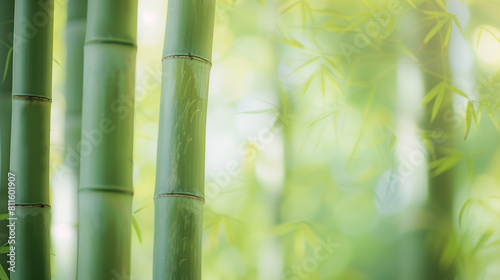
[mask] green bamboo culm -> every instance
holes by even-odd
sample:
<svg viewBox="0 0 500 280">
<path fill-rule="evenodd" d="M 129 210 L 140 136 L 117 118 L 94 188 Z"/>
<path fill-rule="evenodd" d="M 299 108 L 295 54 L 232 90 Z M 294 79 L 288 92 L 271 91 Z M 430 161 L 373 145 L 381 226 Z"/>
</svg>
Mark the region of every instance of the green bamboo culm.
<svg viewBox="0 0 500 280">
<path fill-rule="evenodd" d="M 75 179 L 78 179 L 79 168 L 80 164 L 79 157 L 79 146 L 81 139 L 82 98 L 83 88 L 83 47 L 85 38 L 87 7 L 87 0 L 68 0 L 66 31 L 66 40 L 67 52 L 65 94 L 66 100 L 65 137 L 65 142 L 67 150 L 64 164 L 71 169 Z"/>
<path fill-rule="evenodd" d="M 68 0 L 67 7 L 67 19 L 65 29 L 66 55 L 65 72 L 65 79 L 64 92 L 66 104 L 65 125 L 64 133 L 65 139 L 65 151 L 63 161 L 53 176 L 55 180 L 51 190 L 60 194 L 64 193 L 67 203 L 54 206 L 52 212 L 52 226 L 68 228 L 69 242 L 52 248 L 54 254 L 53 262 L 57 264 L 52 271 L 54 279 L 76 279 L 77 242 L 76 238 L 78 217 L 78 189 L 80 165 L 81 118 L 82 108 L 83 76 L 83 50 L 85 38 L 86 22 L 87 0 Z M 63 182 L 62 185 L 56 182 Z"/>
<path fill-rule="evenodd" d="M 11 274 L 11 279 L 50 279 L 50 212 L 49 177 L 50 122 L 52 75 L 53 15 L 54 4 L 52 0 L 15 0 L 15 13 L 13 49 L 13 74 L 11 148 L 10 169 L 15 176 L 16 194 L 15 202 L 16 206 L 15 215 L 17 219 L 15 231 L 16 235 L 15 247 L 16 261 L 15 272 Z"/>
<path fill-rule="evenodd" d="M 84 72 L 82 124 L 81 159 L 80 173 L 77 279 L 110 279 L 117 278 L 128 279 L 130 274 L 131 254 L 132 180 L 133 152 L 133 112 L 135 81 L 137 19 L 137 0 L 89 0 L 84 55 Z"/>
<path fill-rule="evenodd" d="M 426 209 L 432 217 L 432 221 L 425 233 L 425 245 L 424 268 L 426 275 L 426 279 L 456 279 L 456 257 L 453 253 L 458 246 L 454 232 L 453 223 L 454 167 L 438 175 L 430 175 L 428 181 L 428 196 Z M 451 84 L 451 69 L 449 61 L 449 49 L 445 42 L 445 32 L 438 32 L 426 45 L 420 56 L 420 63 L 425 70 L 424 74 L 425 92 L 428 93 L 441 83 Z M 434 143 L 435 157 L 428 161 L 437 161 L 446 156 L 443 151 L 454 147 L 454 131 L 447 114 L 453 113 L 452 92 L 446 87 L 439 110 L 432 119 L 434 103 L 426 104 L 426 114 L 424 126 L 436 138 L 431 139 Z M 432 0 L 427 0 L 420 7 L 428 11 L 443 12 L 442 8 Z M 424 30 L 425 35 L 439 22 L 435 22 Z"/>
<path fill-rule="evenodd" d="M 201 278 L 201 253 L 202 221 L 204 197 L 205 128 L 209 78 L 210 73 L 215 7 L 215 0 L 169 0 L 163 59 L 162 93 L 161 100 L 155 196 L 155 221 L 154 244 L 153 279 L 184 279 L 195 280 Z"/>
<path fill-rule="evenodd" d="M 9 39 L 13 37 L 14 17 L 14 0 L 4 0 L 0 2 L 0 43 L 0 56 L 0 145 L 0 214 L 6 214 L 7 210 L 8 176 L 10 160 L 11 120 L 12 106 L 12 52 L 13 48 Z M 7 220 L 0 221 L 0 244 L 6 244 L 8 236 Z M 0 263 L 8 277 L 9 272 L 7 269 L 7 254 L 0 254 Z"/>
</svg>

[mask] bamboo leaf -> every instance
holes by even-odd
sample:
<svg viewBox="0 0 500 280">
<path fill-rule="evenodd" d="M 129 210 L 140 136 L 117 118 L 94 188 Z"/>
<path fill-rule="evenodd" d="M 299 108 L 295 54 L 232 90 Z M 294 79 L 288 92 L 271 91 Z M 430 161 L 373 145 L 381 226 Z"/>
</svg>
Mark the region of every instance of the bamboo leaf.
<svg viewBox="0 0 500 280">
<path fill-rule="evenodd" d="M 441 91 L 437 96 L 435 101 L 434 104 L 432 112 L 431 121 L 432 122 L 435 118 L 436 117 L 445 95 L 445 92 L 443 91 Z"/>
<path fill-rule="evenodd" d="M 455 24 L 459 29 L 462 34 L 464 33 L 461 25 L 456 15 L 454 15 L 452 16 L 454 23 L 455 21 Z"/>
<path fill-rule="evenodd" d="M 493 225 L 491 225 L 481 237 L 474 248 L 472 250 L 471 255 L 475 255 L 486 243 L 491 237 L 493 235 L 494 231 Z"/>
<path fill-rule="evenodd" d="M 0 247 L 0 254 L 5 254 L 9 253 L 10 249 L 9 247 L 4 245 L 5 246 Z"/>
<path fill-rule="evenodd" d="M 304 88 L 301 95 L 301 98 L 304 97 L 306 93 L 314 79 L 319 73 L 320 72 L 317 72 L 313 74 L 308 80 L 305 84 Z"/>
<path fill-rule="evenodd" d="M 458 220 L 459 226 L 461 229 L 462 225 L 463 217 L 466 210 L 468 206 L 472 204 L 476 199 L 477 198 L 470 198 L 466 200 L 466 201 L 462 206 L 460 210 Z"/>
<path fill-rule="evenodd" d="M 473 103 L 469 101 L 467 106 L 466 113 L 466 124 L 464 140 L 465 141 L 467 137 L 470 130 L 472 120 L 472 116 L 474 113 L 474 108 L 472 104 Z"/>
<path fill-rule="evenodd" d="M 397 140 L 396 134 L 395 136 L 394 134 L 391 138 L 391 140 L 389 144 L 389 148 L 393 149 L 391 148 L 393 148 L 395 143 Z"/>
<path fill-rule="evenodd" d="M 431 169 L 433 169 L 432 175 L 437 176 L 445 172 L 453 167 L 463 159 L 463 155 L 461 153 L 457 152 L 457 153 L 444 156 L 434 161 L 429 163 L 428 166 Z"/>
<path fill-rule="evenodd" d="M 403 53 L 416 60 L 417 60 L 417 58 L 410 49 L 403 44 L 398 44 L 399 48 L 403 51 Z"/>
<path fill-rule="evenodd" d="M 5 220 L 9 217 L 9 214 L 0 214 L 0 221 Z"/>
<path fill-rule="evenodd" d="M 443 48 L 446 48 L 449 44 L 449 43 L 451 36 L 452 27 L 453 23 L 450 21 L 448 25 L 448 28 L 446 33 L 444 42 L 443 43 Z"/>
<path fill-rule="evenodd" d="M 427 44 L 436 34 L 443 26 L 448 20 L 440 20 L 429 32 L 424 39 L 424 44 Z"/>
<path fill-rule="evenodd" d="M 291 73 L 296 72 L 301 69 L 317 60 L 321 57 L 320 56 L 316 56 L 318 57 L 315 57 L 309 60 L 305 63 L 300 66 L 293 71 L 293 72 Z"/>
<path fill-rule="evenodd" d="M 139 208 L 132 213 L 135 214 L 136 214 L 141 211 L 153 205 L 154 204 L 150 204 Z"/>
<path fill-rule="evenodd" d="M 63 68 L 60 62 L 54 57 L 53 60 L 60 68 Z"/>
<path fill-rule="evenodd" d="M 9 280 L 9 279 L 2 265 L 0 265 L 0 280 Z"/>
<path fill-rule="evenodd" d="M 469 98 L 464 92 L 453 86 L 449 86 L 449 88 L 452 92 L 456 93 L 461 96 L 465 98 L 469 99 Z"/>
<path fill-rule="evenodd" d="M 5 65 L 4 70 L 4 72 L 2 82 L 5 82 L 6 77 L 8 72 L 9 64 L 10 60 L 12 56 L 13 48 L 11 47 L 8 52 Z"/>
<path fill-rule="evenodd" d="M 436 97 L 442 90 L 443 92 L 444 87 L 446 87 L 446 83 L 445 82 L 441 82 L 432 89 L 429 92 L 424 98 L 424 99 L 421 104 L 421 106 L 425 105 L 426 104 Z"/>
<path fill-rule="evenodd" d="M 135 233 L 136 233 L 140 244 L 142 245 L 142 237 L 140 229 L 137 221 L 134 214 L 133 216 L 132 214 L 132 223 Z"/>
</svg>

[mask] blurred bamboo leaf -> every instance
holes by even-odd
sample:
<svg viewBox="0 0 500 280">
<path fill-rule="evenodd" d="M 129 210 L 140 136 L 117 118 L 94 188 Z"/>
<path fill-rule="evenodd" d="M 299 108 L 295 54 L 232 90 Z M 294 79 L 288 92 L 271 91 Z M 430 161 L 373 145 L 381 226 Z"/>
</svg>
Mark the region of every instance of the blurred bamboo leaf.
<svg viewBox="0 0 500 280">
<path fill-rule="evenodd" d="M 0 280 L 9 280 L 8 276 L 7 276 L 5 271 L 2 265 L 0 265 Z"/>
<path fill-rule="evenodd" d="M 10 47 L 6 60 L 5 66 L 4 67 L 4 71 L 2 81 L 2 83 L 5 82 L 6 77 L 8 72 L 10 59 L 11 59 L 13 50 L 13 47 Z"/>
<path fill-rule="evenodd" d="M 140 245 L 142 245 L 142 237 L 140 229 L 137 221 L 135 215 L 132 215 L 132 224 L 135 232 L 138 238 Z"/>
</svg>

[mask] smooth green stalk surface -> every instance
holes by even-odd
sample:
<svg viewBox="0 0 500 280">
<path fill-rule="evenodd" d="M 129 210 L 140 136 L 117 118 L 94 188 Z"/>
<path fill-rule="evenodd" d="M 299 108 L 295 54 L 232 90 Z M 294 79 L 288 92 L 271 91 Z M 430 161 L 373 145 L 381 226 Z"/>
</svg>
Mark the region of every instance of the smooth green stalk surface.
<svg viewBox="0 0 500 280">
<path fill-rule="evenodd" d="M 50 248 L 49 244 L 50 220 L 49 175 L 50 121 L 52 74 L 53 8 L 53 0 L 38 1 L 24 0 L 15 0 L 15 8 L 13 68 L 12 132 L 10 169 L 15 176 L 16 194 L 15 202 L 16 206 L 15 215 L 17 219 L 15 228 L 16 236 L 15 246 L 16 262 L 15 273 L 11 273 L 11 279 L 50 279 Z"/>
<path fill-rule="evenodd" d="M 130 275 L 131 251 L 131 208 L 133 190 L 132 181 L 133 151 L 133 112 L 135 80 L 137 18 L 137 0 L 89 0 L 86 36 L 84 51 L 84 73 L 80 180 L 79 191 L 79 205 L 78 254 L 77 275 L 78 279 L 128 279 Z"/>
<path fill-rule="evenodd" d="M 9 170 L 10 152 L 11 124 L 12 103 L 11 105 L 12 95 L 12 47 L 8 39 L 13 35 L 14 17 L 14 0 L 4 0 L 0 2 L 0 41 L 6 44 L 0 44 L 0 214 L 7 214 L 7 197 L 8 185 L 7 174 Z M 8 231 L 6 220 L 0 221 L 0 244 L 7 243 Z M 0 260 L 1 264 L 8 276 L 7 263 L 7 258 L 6 254 L 0 254 Z"/>
<path fill-rule="evenodd" d="M 170 0 L 168 6 L 163 62 L 162 92 L 155 197 L 155 227 L 153 279 L 186 279 L 193 280 L 201 278 L 201 247 L 204 186 L 205 128 L 209 77 L 212 48 L 215 0 Z"/>
<path fill-rule="evenodd" d="M 66 82 L 65 86 L 66 106 L 65 140 L 68 151 L 68 156 L 65 164 L 69 166 L 76 177 L 78 178 L 79 168 L 79 163 L 69 159 L 75 154 L 79 154 L 79 144 L 81 140 L 81 126 L 82 104 L 83 80 L 83 47 L 85 39 L 87 0 L 68 0 L 68 12 L 66 28 L 66 41 L 67 51 L 66 74 Z"/>
<path fill-rule="evenodd" d="M 428 199 L 426 207 L 433 220 L 426 234 L 425 241 L 426 245 L 425 268 L 427 279 L 455 279 L 454 257 L 453 252 L 456 245 L 456 240 L 454 236 L 452 220 L 453 204 L 453 168 L 438 175 L 430 174 L 428 184 Z M 424 73 L 425 93 L 428 93 L 441 82 L 451 83 L 451 71 L 448 56 L 448 46 L 444 45 L 446 34 L 438 33 L 428 44 L 422 52 L 420 61 L 426 71 Z M 452 92 L 447 88 L 440 108 L 433 121 L 430 120 L 435 103 L 430 103 L 426 108 L 425 126 L 431 134 L 431 139 L 436 156 L 428 161 L 435 161 L 445 157 L 444 150 L 453 147 L 453 126 L 450 122 L 450 116 L 453 112 L 452 103 Z M 431 1 L 427 1 L 423 6 L 426 10 L 435 11 L 442 10 Z M 430 30 L 426 29 L 424 35 Z"/>
</svg>

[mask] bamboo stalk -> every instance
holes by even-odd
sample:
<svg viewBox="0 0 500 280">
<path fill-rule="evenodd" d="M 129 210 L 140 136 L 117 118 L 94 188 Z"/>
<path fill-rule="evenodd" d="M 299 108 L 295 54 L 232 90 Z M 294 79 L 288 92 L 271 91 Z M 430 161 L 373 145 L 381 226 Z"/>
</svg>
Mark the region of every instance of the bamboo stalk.
<svg viewBox="0 0 500 280">
<path fill-rule="evenodd" d="M 67 237 L 63 240 L 55 239 L 52 246 L 54 267 L 52 272 L 55 279 L 76 279 L 77 253 L 78 193 L 78 189 L 80 162 L 81 121 L 83 81 L 83 47 L 85 39 L 87 0 L 68 0 L 65 34 L 66 49 L 65 80 L 64 91 L 66 103 L 65 126 L 64 132 L 65 142 L 64 160 L 53 176 L 52 192 L 57 193 L 57 197 L 62 198 L 52 204 L 52 228 L 65 228 Z"/>
<path fill-rule="evenodd" d="M 88 5 L 87 30 L 84 51 L 84 72 L 81 157 L 79 196 L 79 213 L 77 279 L 111 279 L 115 278 L 128 279 L 130 273 L 131 253 L 131 213 L 133 189 L 132 184 L 133 110 L 135 78 L 137 17 L 137 0 L 89 0 Z"/>
<path fill-rule="evenodd" d="M 15 9 L 13 67 L 12 132 L 10 168 L 16 179 L 16 235 L 15 251 L 16 257 L 15 273 L 11 273 L 11 279 L 50 279 L 50 260 L 49 247 L 50 215 L 49 176 L 50 119 L 52 80 L 52 49 L 53 27 L 53 0 L 36 1 L 28 0 L 15 0 Z"/>
<path fill-rule="evenodd" d="M 66 27 L 66 44 L 67 48 L 66 77 L 65 89 L 66 101 L 66 106 L 65 141 L 68 152 L 74 152 L 79 154 L 79 144 L 81 140 L 82 97 L 83 87 L 83 46 L 85 39 L 87 8 L 87 0 L 68 0 L 68 11 Z M 68 162 L 66 164 L 70 167 L 76 178 L 78 178 L 79 170 L 79 162 L 74 163 L 69 161 L 75 160 L 66 157 Z"/>
<path fill-rule="evenodd" d="M 430 175 L 428 181 L 428 198 L 426 208 L 432 216 L 432 223 L 425 235 L 426 243 L 425 270 L 429 279 L 455 279 L 454 256 L 447 255 L 447 246 L 456 246 L 453 228 L 453 204 L 454 170 L 452 168 L 436 176 Z M 439 32 L 429 42 L 420 56 L 420 62 L 427 71 L 424 71 L 425 94 L 429 92 L 441 82 L 451 83 L 451 70 L 448 55 L 448 47 L 444 45 L 444 33 Z M 447 89 L 436 118 L 431 122 L 431 116 L 434 103 L 430 103 L 426 107 L 425 127 L 436 136 L 444 136 L 440 139 L 431 139 L 435 144 L 436 158 L 428 160 L 438 160 L 444 156 L 442 149 L 453 148 L 453 127 L 449 122 L 446 115 L 453 112 L 452 93 Z M 431 11 L 441 11 L 437 4 L 427 0 L 421 8 Z M 423 33 L 428 33 L 432 26 Z"/>
<path fill-rule="evenodd" d="M 9 171 L 11 127 L 12 99 L 12 47 L 9 43 L 9 37 L 13 35 L 14 19 L 14 0 L 0 1 L 0 41 L 6 44 L 0 43 L 0 133 L 0 214 L 7 213 L 7 200 L 8 185 L 7 174 Z M 0 244 L 6 244 L 8 236 L 8 231 L 6 219 L 0 223 Z M 6 254 L 0 254 L 0 260 L 1 264 L 8 276 L 9 274 L 7 263 L 7 258 Z"/>
<path fill-rule="evenodd" d="M 171 0 L 168 4 L 168 9 L 163 61 L 162 95 L 158 146 L 157 173 L 155 196 L 155 230 L 153 272 L 153 279 L 187 279 L 192 280 L 201 278 L 201 253 L 202 215 L 204 200 L 204 171 L 206 111 L 213 36 L 213 29 L 215 9 L 215 0 Z"/>
</svg>

